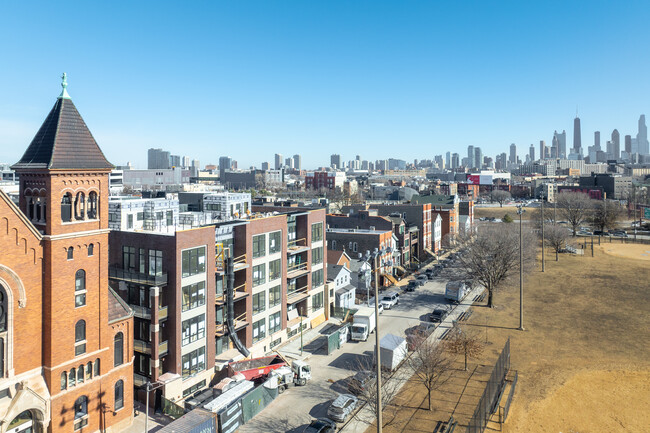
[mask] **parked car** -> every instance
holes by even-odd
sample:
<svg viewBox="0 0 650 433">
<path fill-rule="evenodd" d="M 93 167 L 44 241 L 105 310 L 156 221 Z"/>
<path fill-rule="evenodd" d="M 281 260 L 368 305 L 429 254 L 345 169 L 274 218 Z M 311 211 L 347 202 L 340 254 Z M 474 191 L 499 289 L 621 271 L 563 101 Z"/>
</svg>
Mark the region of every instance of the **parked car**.
<svg viewBox="0 0 650 433">
<path fill-rule="evenodd" d="M 598 230 L 594 230 L 593 234 L 599 236 L 609 236 L 609 233 L 608 233 L 604 231 Z"/>
<path fill-rule="evenodd" d="M 404 290 L 408 292 L 410 292 L 414 291 L 419 287 L 419 283 L 415 280 L 410 280 L 408 284 L 405 288 Z"/>
<path fill-rule="evenodd" d="M 416 281 L 421 285 L 425 285 L 423 284 L 428 281 L 428 278 L 426 274 L 421 274 L 416 277 Z"/>
<path fill-rule="evenodd" d="M 422 322 L 419 325 L 409 328 L 405 331 L 406 335 L 407 345 L 409 351 L 413 351 L 418 344 L 424 339 L 428 337 L 436 328 L 437 325 L 432 323 Z"/>
<path fill-rule="evenodd" d="M 384 307 L 380 299 L 380 301 L 378 304 L 378 313 L 381 314 L 383 313 L 384 309 Z M 374 309 L 375 303 L 374 297 L 369 299 L 368 304 L 369 307 Z"/>
<path fill-rule="evenodd" d="M 447 309 L 439 308 L 437 308 L 432 311 L 429 316 L 429 320 L 432 322 L 441 322 L 446 318 L 449 313 Z"/>
<path fill-rule="evenodd" d="M 358 401 L 357 397 L 353 395 L 349 394 L 340 394 L 330 405 L 327 413 L 328 417 L 335 421 L 340 422 L 344 422 L 347 417 L 353 412 L 357 405 Z"/>
<path fill-rule="evenodd" d="M 399 304 L 399 294 L 396 292 L 393 291 L 385 293 L 381 300 L 382 305 L 383 303 L 384 309 L 390 309 L 394 306 Z"/>
<path fill-rule="evenodd" d="M 616 231 L 612 231 L 608 232 L 613 236 L 618 237 L 628 237 L 627 233 L 625 231 L 619 230 L 614 230 Z"/>
<path fill-rule="evenodd" d="M 355 395 L 359 395 L 363 393 L 372 383 L 376 377 L 375 372 L 363 370 L 356 373 L 353 377 L 349 379 L 348 385 L 348 389 L 351 393 Z"/>
<path fill-rule="evenodd" d="M 315 420 L 312 420 L 310 424 L 303 430 L 303 433 L 332 433 L 336 431 L 336 423 L 328 418 L 319 418 Z"/>
</svg>

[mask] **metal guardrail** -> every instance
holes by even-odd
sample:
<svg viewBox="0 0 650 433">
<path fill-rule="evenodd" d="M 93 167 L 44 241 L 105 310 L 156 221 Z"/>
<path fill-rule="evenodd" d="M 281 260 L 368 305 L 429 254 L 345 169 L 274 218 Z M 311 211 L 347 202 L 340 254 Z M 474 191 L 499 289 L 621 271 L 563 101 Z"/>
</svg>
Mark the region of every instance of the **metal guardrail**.
<svg viewBox="0 0 650 433">
<path fill-rule="evenodd" d="M 149 342 L 145 342 L 140 340 L 134 340 L 134 350 L 140 353 L 149 354 L 151 354 L 151 346 Z"/>
<path fill-rule="evenodd" d="M 167 273 L 163 273 L 160 275 L 151 275 L 144 273 L 137 272 L 133 270 L 128 270 L 115 266 L 109 266 L 109 278 L 130 282 L 154 286 L 167 285 L 168 279 Z"/>
<path fill-rule="evenodd" d="M 130 303 L 130 307 L 133 309 L 135 317 L 137 317 L 143 319 L 150 319 L 151 317 L 151 310 L 147 307 L 139 306 L 131 304 Z"/>
<path fill-rule="evenodd" d="M 163 306 L 165 307 L 160 307 L 158 311 L 158 316 L 159 320 L 164 320 L 168 318 L 168 306 Z"/>
</svg>

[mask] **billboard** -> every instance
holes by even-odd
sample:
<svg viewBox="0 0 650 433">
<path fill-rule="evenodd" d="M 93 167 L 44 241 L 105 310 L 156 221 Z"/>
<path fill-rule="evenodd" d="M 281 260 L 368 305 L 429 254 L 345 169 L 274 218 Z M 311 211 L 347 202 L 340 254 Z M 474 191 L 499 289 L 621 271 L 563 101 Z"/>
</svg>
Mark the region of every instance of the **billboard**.
<svg viewBox="0 0 650 433">
<path fill-rule="evenodd" d="M 650 207 L 645 207 L 644 210 L 644 219 L 650 219 Z"/>
</svg>

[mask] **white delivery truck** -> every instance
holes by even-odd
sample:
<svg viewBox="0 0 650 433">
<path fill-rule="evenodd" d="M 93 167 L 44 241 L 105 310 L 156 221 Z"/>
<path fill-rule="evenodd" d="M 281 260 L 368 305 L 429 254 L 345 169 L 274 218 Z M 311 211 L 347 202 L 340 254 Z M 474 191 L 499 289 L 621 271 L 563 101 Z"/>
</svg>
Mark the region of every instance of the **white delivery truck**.
<svg viewBox="0 0 650 433">
<path fill-rule="evenodd" d="M 366 341 L 371 333 L 375 330 L 376 324 L 375 307 L 360 307 L 353 317 L 353 323 L 351 327 L 351 336 L 352 340 L 361 341 Z"/>
<path fill-rule="evenodd" d="M 380 354 L 382 368 L 392 371 L 395 370 L 406 356 L 408 352 L 406 339 L 392 334 L 386 334 L 380 341 Z"/>
<path fill-rule="evenodd" d="M 445 298 L 449 300 L 454 303 L 459 303 L 463 300 L 466 295 L 468 291 L 467 287 L 463 281 L 451 281 L 447 283 L 445 291 Z"/>
</svg>

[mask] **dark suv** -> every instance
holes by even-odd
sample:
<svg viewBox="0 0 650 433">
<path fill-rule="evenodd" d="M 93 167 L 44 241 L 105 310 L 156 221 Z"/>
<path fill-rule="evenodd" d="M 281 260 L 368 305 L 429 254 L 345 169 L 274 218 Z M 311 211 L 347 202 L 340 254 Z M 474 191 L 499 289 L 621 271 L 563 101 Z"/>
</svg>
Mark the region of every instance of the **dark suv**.
<svg viewBox="0 0 650 433">
<path fill-rule="evenodd" d="M 433 310 L 431 314 L 429 316 L 430 321 L 433 322 L 441 322 L 445 319 L 448 314 L 448 310 L 444 309 L 438 309 L 438 308 Z"/>
<path fill-rule="evenodd" d="M 303 433 L 332 433 L 336 431 L 336 423 L 328 418 L 319 418 L 315 420 L 312 420 L 310 424 L 303 430 Z"/>
</svg>

